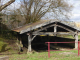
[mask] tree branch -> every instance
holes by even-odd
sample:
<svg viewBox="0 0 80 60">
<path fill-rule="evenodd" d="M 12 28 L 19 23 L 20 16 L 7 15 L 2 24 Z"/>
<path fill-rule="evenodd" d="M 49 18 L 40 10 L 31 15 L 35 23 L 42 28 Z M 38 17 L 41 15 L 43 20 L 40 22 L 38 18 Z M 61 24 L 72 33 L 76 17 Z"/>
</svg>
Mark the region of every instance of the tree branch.
<svg viewBox="0 0 80 60">
<path fill-rule="evenodd" d="M 8 6 L 16 0 L 11 0 L 5 4 L 1 6 L 0 7 L 0 11 L 1 11 Z"/>
</svg>

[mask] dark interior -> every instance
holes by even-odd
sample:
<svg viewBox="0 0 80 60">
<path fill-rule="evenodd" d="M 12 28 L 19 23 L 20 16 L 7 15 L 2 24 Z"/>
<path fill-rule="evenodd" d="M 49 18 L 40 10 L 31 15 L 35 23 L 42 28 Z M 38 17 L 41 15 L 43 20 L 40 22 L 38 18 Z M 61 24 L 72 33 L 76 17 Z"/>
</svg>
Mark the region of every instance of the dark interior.
<svg viewBox="0 0 80 60">
<path fill-rule="evenodd" d="M 47 36 L 49 35 L 45 36 L 36 36 L 36 37 L 32 42 L 32 49 L 36 51 L 47 51 L 48 47 L 48 45 L 44 42 L 67 42 L 74 41 L 74 39 L 65 38 L 53 36 Z M 59 46 L 57 47 L 70 48 L 70 49 L 74 48 L 74 43 L 65 43 L 67 44 L 63 43 L 58 43 L 56 46 L 54 43 L 50 45 L 52 46 L 54 46 L 49 48 L 52 50 L 56 50 L 58 49 L 54 48 L 55 45 L 55 47 Z M 27 49 L 28 45 L 27 35 L 25 35 L 21 38 L 24 40 L 22 40 L 24 47 L 26 47 Z M 24 39 L 22 38 L 27 37 Z"/>
</svg>

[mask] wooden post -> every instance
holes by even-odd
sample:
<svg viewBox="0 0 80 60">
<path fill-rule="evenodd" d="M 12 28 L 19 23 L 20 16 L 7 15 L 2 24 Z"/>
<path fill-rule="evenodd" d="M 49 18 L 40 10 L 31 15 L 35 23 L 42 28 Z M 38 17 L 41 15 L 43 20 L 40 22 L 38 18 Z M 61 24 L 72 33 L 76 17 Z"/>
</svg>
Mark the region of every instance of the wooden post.
<svg viewBox="0 0 80 60">
<path fill-rule="evenodd" d="M 55 39 L 57 34 L 56 31 L 57 33 L 57 27 L 55 23 L 54 29 L 54 33 Z M 57 43 L 53 43 L 55 44 L 53 45 L 57 45 Z M 56 38 L 55 41 L 56 42 Z"/>
<path fill-rule="evenodd" d="M 76 33 L 75 36 L 75 49 L 79 48 L 78 47 L 78 33 Z"/>
<path fill-rule="evenodd" d="M 19 53 L 23 51 L 22 49 L 23 45 L 22 42 L 21 35 L 17 33 L 17 43 L 16 43 L 18 47 L 19 51 Z"/>
<path fill-rule="evenodd" d="M 56 23 L 54 27 L 54 32 L 57 32 L 57 28 Z"/>
<path fill-rule="evenodd" d="M 55 23 L 54 30 L 54 34 L 55 32 L 54 36 L 56 36 L 57 28 L 57 27 Z"/>
<path fill-rule="evenodd" d="M 28 52 L 31 52 L 32 51 L 31 46 L 31 44 L 32 34 L 28 34 Z"/>
</svg>

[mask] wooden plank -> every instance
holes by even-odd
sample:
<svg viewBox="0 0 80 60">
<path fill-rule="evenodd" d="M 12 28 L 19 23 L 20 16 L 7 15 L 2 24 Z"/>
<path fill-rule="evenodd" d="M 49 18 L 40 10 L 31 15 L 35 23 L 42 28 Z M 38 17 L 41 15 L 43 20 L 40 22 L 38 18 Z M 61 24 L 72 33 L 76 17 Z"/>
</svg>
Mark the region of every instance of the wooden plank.
<svg viewBox="0 0 80 60">
<path fill-rule="evenodd" d="M 37 33 L 33 33 L 33 35 L 53 35 L 51 34 L 56 35 L 54 34 L 61 35 L 73 35 L 75 34 L 68 32 L 70 33 L 63 32 L 65 33 L 59 32 L 54 33 L 56 32 L 39 32 Z"/>
<path fill-rule="evenodd" d="M 63 26 L 59 25 L 57 25 L 57 26 L 66 30 L 70 32 L 74 33 L 74 31 Z"/>
<path fill-rule="evenodd" d="M 51 25 L 46 27 L 42 27 L 42 28 L 36 31 L 33 31 L 36 33 L 40 31 L 44 30 L 53 26 L 55 26 L 55 24 L 53 24 Z"/>
</svg>

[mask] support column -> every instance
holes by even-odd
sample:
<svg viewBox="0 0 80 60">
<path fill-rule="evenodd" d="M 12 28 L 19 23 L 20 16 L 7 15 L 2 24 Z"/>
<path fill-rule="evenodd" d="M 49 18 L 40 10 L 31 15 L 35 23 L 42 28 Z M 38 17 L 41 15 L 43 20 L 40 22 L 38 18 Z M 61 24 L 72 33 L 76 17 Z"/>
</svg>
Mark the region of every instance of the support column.
<svg viewBox="0 0 80 60">
<path fill-rule="evenodd" d="M 79 48 L 78 47 L 78 34 L 79 33 L 75 34 L 75 49 Z"/>
<path fill-rule="evenodd" d="M 54 34 L 55 32 L 54 36 L 56 36 L 57 28 L 57 27 L 55 23 L 54 30 Z"/>
<path fill-rule="evenodd" d="M 57 32 L 57 25 L 55 23 L 54 30 L 55 42 L 56 42 L 56 38 Z M 57 43 L 54 43 L 55 47 L 57 44 Z"/>
<path fill-rule="evenodd" d="M 29 34 L 28 37 L 28 52 L 31 52 L 32 51 L 31 46 L 31 44 L 32 34 Z"/>
<path fill-rule="evenodd" d="M 22 47 L 23 49 L 23 46 L 21 36 L 21 35 L 17 33 L 17 43 L 16 43 L 18 47 L 19 51 L 19 53 L 23 51 Z"/>
</svg>

